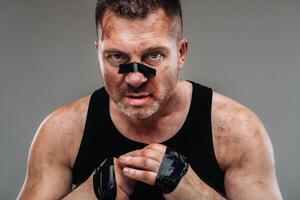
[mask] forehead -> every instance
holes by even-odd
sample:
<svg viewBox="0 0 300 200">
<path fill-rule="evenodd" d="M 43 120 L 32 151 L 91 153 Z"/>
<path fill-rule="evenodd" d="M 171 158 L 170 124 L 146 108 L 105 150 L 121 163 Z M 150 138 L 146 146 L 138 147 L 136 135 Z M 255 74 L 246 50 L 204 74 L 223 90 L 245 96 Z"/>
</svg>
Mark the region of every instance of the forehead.
<svg viewBox="0 0 300 200">
<path fill-rule="evenodd" d="M 129 45 L 131 43 L 143 45 L 151 44 L 155 45 L 165 42 L 168 37 L 170 37 L 170 33 L 172 28 L 172 20 L 165 14 L 163 10 L 158 10 L 150 14 L 144 19 L 129 19 L 121 17 L 110 11 L 107 11 L 104 16 L 102 21 L 102 25 L 99 31 L 101 39 L 102 35 L 102 42 L 108 45 L 121 45 L 125 43 Z"/>
</svg>

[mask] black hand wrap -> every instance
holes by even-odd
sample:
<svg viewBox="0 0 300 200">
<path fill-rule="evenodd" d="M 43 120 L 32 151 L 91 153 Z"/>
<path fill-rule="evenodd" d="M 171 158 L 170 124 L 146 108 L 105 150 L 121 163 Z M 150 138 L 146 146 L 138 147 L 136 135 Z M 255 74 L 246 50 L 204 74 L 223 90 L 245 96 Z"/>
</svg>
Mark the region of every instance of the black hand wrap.
<svg viewBox="0 0 300 200">
<path fill-rule="evenodd" d="M 129 63 L 127 64 L 123 64 L 119 65 L 119 69 L 118 73 L 121 74 L 123 74 L 133 72 L 138 72 L 142 73 L 145 77 L 152 77 L 156 75 L 156 70 L 152 68 L 147 66 L 140 63 Z"/>
<path fill-rule="evenodd" d="M 93 176 L 93 181 L 94 191 L 97 198 L 103 200 L 115 200 L 117 191 L 114 167 L 114 159 L 112 158 L 106 158 L 101 164 L 95 171 L 94 175 Z"/>
<path fill-rule="evenodd" d="M 172 192 L 177 186 L 181 179 L 186 173 L 188 170 L 189 166 L 185 157 L 179 153 L 174 149 L 167 147 L 164 157 L 159 169 L 156 180 L 155 184 L 162 192 L 166 194 Z"/>
</svg>

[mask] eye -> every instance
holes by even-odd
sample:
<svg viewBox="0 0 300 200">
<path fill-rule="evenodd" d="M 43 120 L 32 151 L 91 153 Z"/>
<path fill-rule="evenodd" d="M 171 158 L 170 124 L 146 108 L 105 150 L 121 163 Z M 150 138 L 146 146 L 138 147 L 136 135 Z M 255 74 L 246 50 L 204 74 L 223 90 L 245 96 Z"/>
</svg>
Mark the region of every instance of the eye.
<svg viewBox="0 0 300 200">
<path fill-rule="evenodd" d="M 122 57 L 122 55 L 118 53 L 114 54 L 112 54 L 108 56 L 111 60 L 117 61 L 121 59 Z"/>
<path fill-rule="evenodd" d="M 143 56 L 143 60 L 147 63 L 151 65 L 159 65 L 161 61 L 162 61 L 165 56 L 166 55 L 159 51 L 153 51 L 151 52 L 150 52 L 144 55 L 146 56 Z"/>
<path fill-rule="evenodd" d="M 163 56 L 161 53 L 157 52 L 151 52 L 148 56 L 150 60 L 156 61 L 161 59 Z"/>
<path fill-rule="evenodd" d="M 116 65 L 124 63 L 127 61 L 127 57 L 125 56 L 121 53 L 112 53 L 110 54 L 109 54 L 106 56 L 111 63 L 114 64 L 118 64 Z"/>
</svg>

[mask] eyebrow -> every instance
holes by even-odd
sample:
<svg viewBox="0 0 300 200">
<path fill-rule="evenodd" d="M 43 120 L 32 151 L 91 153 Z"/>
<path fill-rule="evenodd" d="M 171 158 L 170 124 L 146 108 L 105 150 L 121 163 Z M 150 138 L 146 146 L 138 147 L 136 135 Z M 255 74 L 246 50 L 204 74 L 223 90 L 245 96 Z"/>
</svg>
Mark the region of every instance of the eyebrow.
<svg viewBox="0 0 300 200">
<path fill-rule="evenodd" d="M 168 48 L 163 46 L 155 46 L 151 47 L 147 49 L 144 51 L 143 52 L 144 55 L 146 52 L 150 52 L 156 50 L 162 51 L 164 54 L 168 54 L 169 52 Z"/>
<path fill-rule="evenodd" d="M 168 54 L 169 52 L 168 48 L 164 46 L 158 45 L 157 46 L 153 46 L 148 48 L 144 50 L 143 50 L 141 54 L 144 55 L 146 53 L 156 50 L 162 51 L 164 54 Z M 119 53 L 121 53 L 127 55 L 129 54 L 120 49 L 116 48 L 109 48 L 105 50 L 104 49 L 103 54 Z"/>
<path fill-rule="evenodd" d="M 116 53 L 116 52 L 125 53 L 121 50 L 116 48 L 110 48 L 105 50 L 104 49 L 103 54 Z"/>
</svg>

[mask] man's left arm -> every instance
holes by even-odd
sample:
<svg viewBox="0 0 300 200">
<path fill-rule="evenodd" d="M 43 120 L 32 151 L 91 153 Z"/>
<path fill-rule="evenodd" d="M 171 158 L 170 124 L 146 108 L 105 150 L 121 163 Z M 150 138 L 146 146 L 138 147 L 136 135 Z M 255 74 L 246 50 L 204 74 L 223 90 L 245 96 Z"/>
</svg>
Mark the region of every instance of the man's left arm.
<svg viewBox="0 0 300 200">
<path fill-rule="evenodd" d="M 242 114 L 236 114 L 241 117 L 237 120 L 233 120 L 238 123 L 233 123 L 233 133 L 236 142 L 235 147 L 232 152 L 228 152 L 228 154 L 234 155 L 235 153 L 239 155 L 237 159 L 233 159 L 228 167 L 225 171 L 225 187 L 227 198 L 233 200 L 254 200 L 252 199 L 261 200 L 282 200 L 282 198 L 276 177 L 274 155 L 272 145 L 267 133 L 263 125 L 253 112 L 249 110 L 245 109 Z"/>
</svg>

